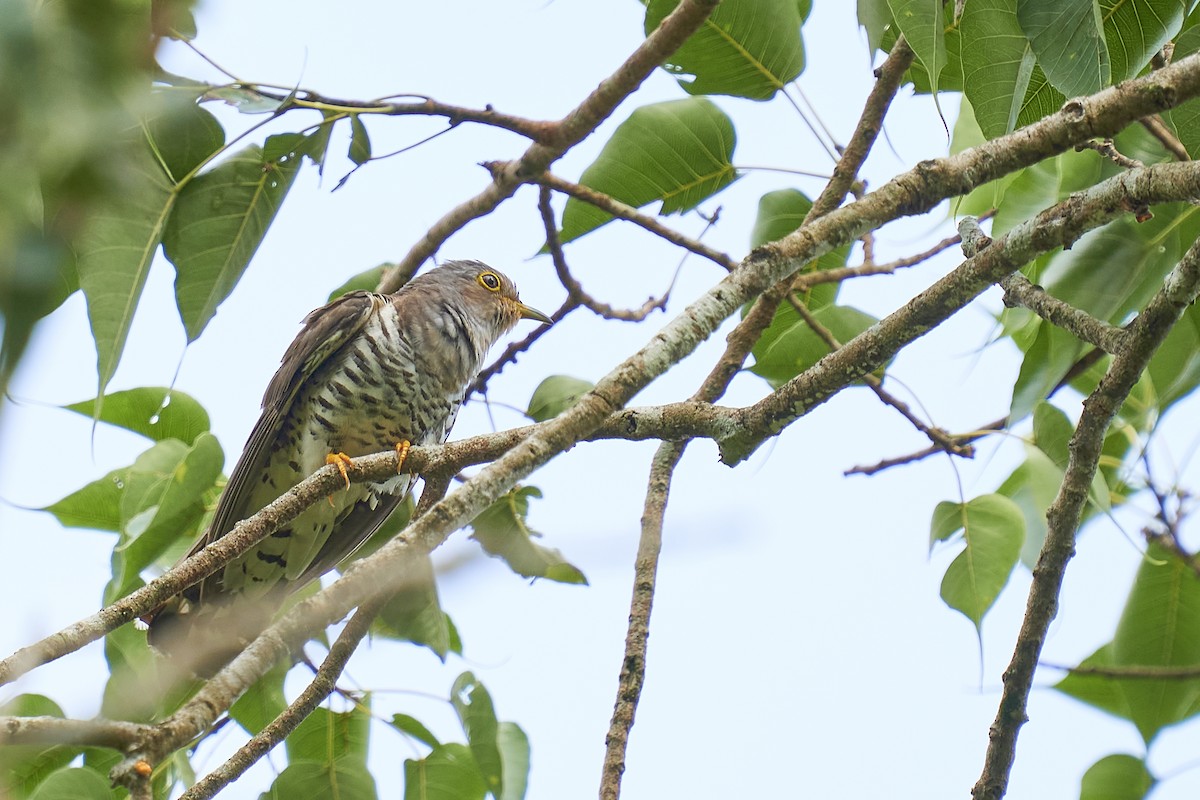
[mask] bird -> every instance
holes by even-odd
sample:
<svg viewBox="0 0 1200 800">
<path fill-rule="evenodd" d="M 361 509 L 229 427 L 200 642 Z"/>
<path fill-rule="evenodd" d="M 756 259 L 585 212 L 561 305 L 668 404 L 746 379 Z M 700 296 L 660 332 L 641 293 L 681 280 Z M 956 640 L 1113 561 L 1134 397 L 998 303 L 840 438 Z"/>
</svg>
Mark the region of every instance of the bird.
<svg viewBox="0 0 1200 800">
<path fill-rule="evenodd" d="M 288 595 L 336 567 L 372 536 L 406 497 L 416 476 L 403 470 L 403 458 L 409 447 L 444 443 L 489 349 L 523 318 L 551 324 L 549 316 L 521 302 L 513 280 L 479 260 L 456 260 L 437 266 L 390 294 L 359 291 L 348 293 L 308 314 L 266 390 L 259 417 L 219 499 L 210 526 L 186 555 L 194 555 L 327 463 L 337 465 L 346 481 L 345 489 L 316 504 L 215 573 L 189 587 L 144 617 L 151 646 L 197 677 L 211 675 L 263 630 Z M 349 459 L 395 448 L 399 458 L 398 474 L 384 482 L 351 484 L 345 471 Z"/>
</svg>

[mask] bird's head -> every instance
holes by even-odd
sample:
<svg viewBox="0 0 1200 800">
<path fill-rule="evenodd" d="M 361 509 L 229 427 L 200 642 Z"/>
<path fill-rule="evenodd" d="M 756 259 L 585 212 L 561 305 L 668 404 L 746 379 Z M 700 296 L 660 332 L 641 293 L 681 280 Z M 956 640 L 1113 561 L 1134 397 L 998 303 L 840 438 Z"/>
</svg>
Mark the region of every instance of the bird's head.
<svg viewBox="0 0 1200 800">
<path fill-rule="evenodd" d="M 443 297 L 464 311 L 473 320 L 481 321 L 492 328 L 493 340 L 508 331 L 522 319 L 531 319 L 549 324 L 553 321 L 545 314 L 521 302 L 515 283 L 501 272 L 479 261 L 462 260 L 447 262 L 417 279 L 429 282 L 430 288 L 441 293 Z"/>
</svg>

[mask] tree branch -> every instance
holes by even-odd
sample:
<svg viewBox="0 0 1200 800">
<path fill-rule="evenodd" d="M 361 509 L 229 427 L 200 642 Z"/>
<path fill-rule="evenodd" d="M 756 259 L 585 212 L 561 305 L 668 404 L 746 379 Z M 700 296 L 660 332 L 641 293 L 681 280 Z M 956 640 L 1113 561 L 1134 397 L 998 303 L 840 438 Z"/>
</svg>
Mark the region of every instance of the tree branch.
<svg viewBox="0 0 1200 800">
<path fill-rule="evenodd" d="M 315 710 L 336 687 L 336 682 L 373 621 L 387 601 L 385 596 L 368 601 L 358 608 L 335 642 L 310 683 L 286 709 L 254 736 L 223 764 L 200 780 L 180 796 L 178 800 L 208 800 L 241 775 L 287 737 L 308 716 Z"/>
<path fill-rule="evenodd" d="M 1017 735 L 1027 716 L 1027 700 L 1049 625 L 1057 612 L 1058 600 L 1066 565 L 1074 553 L 1076 533 L 1101 454 L 1105 432 L 1155 352 L 1184 311 L 1200 292 L 1200 242 L 1193 244 L 1153 298 L 1129 327 L 1129 343 L 1115 356 L 1104 378 L 1084 403 L 1082 415 L 1069 444 L 1069 461 L 1059 492 L 1047 512 L 1047 535 L 1033 574 L 1025 614 L 1012 659 L 1002 678 L 1004 687 L 995 722 L 990 729 L 990 739 L 982 774 L 972 791 L 973 800 L 998 800 L 1005 794 L 1015 754 Z"/>
<path fill-rule="evenodd" d="M 1189 164 L 1168 163 L 1125 172 L 1074 195 L 1016 227 L 905 305 L 747 410 L 739 421 L 744 431 L 720 443 L 723 462 L 732 465 L 744 460 L 765 440 L 828 399 L 842 387 L 879 368 L 903 348 L 964 307 L 993 283 L 1016 271 L 1041 253 L 1072 244 L 1085 232 L 1107 222 L 1129 209 L 1159 202 L 1188 199 L 1200 192 L 1200 169 L 1189 169 Z M 869 201 L 869 197 L 814 223 L 816 229 Z M 801 245 L 790 237 L 779 245 L 786 252 Z M 806 246 L 803 252 L 822 247 L 821 239 Z M 1200 63 L 1190 58 L 1178 63 Z"/>
<path fill-rule="evenodd" d="M 81 745 L 102 747 L 123 751 L 139 743 L 152 726 L 137 723 L 104 719 L 79 720 L 48 716 L 25 717 L 1 716 L 0 721 L 0 746 L 31 745 Z"/>
<path fill-rule="evenodd" d="M 1007 307 L 1022 306 L 1036 313 L 1039 317 L 1110 354 L 1119 353 L 1128 338 L 1126 330 L 1108 323 L 1048 294 L 1044 289 L 1031 283 L 1024 275 L 1014 273 L 1001 280 L 1000 285 L 1005 291 L 1004 302 Z"/>
</svg>

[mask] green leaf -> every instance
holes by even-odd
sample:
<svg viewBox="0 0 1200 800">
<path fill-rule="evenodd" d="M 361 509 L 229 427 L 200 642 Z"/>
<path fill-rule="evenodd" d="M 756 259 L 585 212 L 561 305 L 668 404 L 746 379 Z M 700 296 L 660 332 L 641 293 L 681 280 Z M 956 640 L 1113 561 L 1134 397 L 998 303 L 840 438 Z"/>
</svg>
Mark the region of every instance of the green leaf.
<svg viewBox="0 0 1200 800">
<path fill-rule="evenodd" d="M 386 272 L 396 265 L 390 262 L 386 262 L 355 275 L 329 294 L 328 301 L 330 302 L 352 291 L 375 291 Z"/>
<path fill-rule="evenodd" d="M 372 633 L 389 638 L 406 640 L 430 648 L 443 662 L 451 650 L 450 626 L 449 618 L 440 606 L 432 562 L 427 555 L 413 558 L 406 574 L 406 581 L 381 610 L 372 627 Z"/>
<path fill-rule="evenodd" d="M 1192 304 L 1173 328 L 1151 361 L 1146 374 L 1153 388 L 1157 407 L 1161 413 L 1177 401 L 1190 394 L 1200 383 L 1200 305 Z"/>
<path fill-rule="evenodd" d="M 893 24 L 892 15 L 887 0 L 857 0 L 857 16 L 859 25 L 865 29 L 867 36 L 869 49 L 872 54 L 880 48 L 883 41 L 886 29 Z"/>
<path fill-rule="evenodd" d="M 1017 0 L 973 0 L 965 6 L 960 23 L 962 36 L 969 46 L 963 48 L 961 54 L 964 77 L 964 91 L 984 136 L 989 140 L 1008 133 L 1015 129 L 1022 102 L 1025 97 L 1034 65 L 1034 54 L 1017 20 Z"/>
<path fill-rule="evenodd" d="M 129 169 L 122 185 L 113 187 L 113 195 L 104 206 L 106 213 L 98 213 L 89 219 L 78 241 L 77 268 L 80 286 L 87 300 L 89 319 L 97 351 L 98 394 L 102 394 L 115 372 L 126 342 L 131 324 L 155 254 L 163 237 L 176 196 L 162 169 L 144 146 L 139 146 L 131 156 Z"/>
<path fill-rule="evenodd" d="M 496 800 L 523 800 L 527 788 L 530 758 L 530 744 L 527 736 L 519 726 L 511 722 L 500 722 L 498 728 L 497 742 L 503 766 L 503 787 Z"/>
<path fill-rule="evenodd" d="M 161 112 L 148 119 L 145 124 L 146 137 L 150 147 L 172 184 L 177 184 L 222 148 L 226 142 L 223 127 L 210 112 L 196 105 L 194 95 L 173 96 L 172 91 L 160 93 L 164 107 Z"/>
<path fill-rule="evenodd" d="M 121 529 L 122 520 L 120 510 L 122 493 L 129 467 L 112 470 L 104 477 L 91 482 L 75 492 L 42 509 L 54 515 L 63 526 L 117 532 Z"/>
<path fill-rule="evenodd" d="M 1081 781 L 1080 800 L 1142 800 L 1156 784 L 1143 759 L 1128 754 L 1114 754 L 1103 757 L 1087 769 Z"/>
<path fill-rule="evenodd" d="M 1048 403 L 1042 402 L 1035 407 L 1033 414 L 1033 431 L 1035 444 L 1043 452 L 1061 469 L 1065 469 L 1069 459 L 1068 443 L 1074 434 L 1074 427 L 1063 411 Z"/>
<path fill-rule="evenodd" d="M 257 681 L 243 694 L 236 700 L 229 710 L 229 716 L 251 735 L 257 734 L 289 706 L 284 693 L 284 680 L 289 669 L 288 665 L 280 663 Z"/>
<path fill-rule="evenodd" d="M 1033 343 L 1026 352 L 1014 387 L 1009 416 L 1010 420 L 1014 422 L 1023 418 L 1032 412 L 1035 407 L 1045 399 L 1083 352 L 1083 345 L 1071 334 L 1048 323 L 1040 322 Z"/>
<path fill-rule="evenodd" d="M 1122 719 L 1131 719 L 1129 707 L 1120 686 L 1125 681 L 1107 676 L 1075 673 L 1070 673 L 1051 688 Z M 1102 646 L 1080 663 L 1081 668 L 1113 667 L 1111 642 Z"/>
<path fill-rule="evenodd" d="M 464 672 L 456 679 L 451 690 L 451 702 L 467 735 L 468 743 L 478 768 L 493 796 L 499 797 L 503 786 L 503 764 L 498 742 L 498 724 L 490 694 L 471 672 Z"/>
<path fill-rule="evenodd" d="M 1200 100 L 1193 99 L 1182 104 L 1163 115 L 1193 159 L 1200 155 Z M 1196 9 L 1188 19 L 1189 26 L 1176 38 L 1174 56 L 1176 60 L 1200 51 L 1200 25 L 1195 24 L 1200 18 L 1200 9 Z"/>
<path fill-rule="evenodd" d="M 755 361 L 749 371 L 763 378 L 774 388 L 778 388 L 794 377 L 812 366 L 831 352 L 829 345 L 813 331 L 790 304 L 782 303 L 776 312 L 774 320 L 752 349 Z M 826 306 L 812 311 L 813 317 L 833 334 L 843 345 L 878 321 L 874 317 L 849 306 Z"/>
<path fill-rule="evenodd" d="M 323 176 L 324 163 L 331 137 L 332 131 L 338 119 L 338 112 L 330 110 L 322 110 L 324 120 L 321 125 L 305 136 L 297 151 L 308 157 L 310 161 L 318 167 L 318 174 Z"/>
<path fill-rule="evenodd" d="M 94 771 L 86 768 L 63 768 L 49 775 L 29 797 L 29 800 L 110 800 L 115 797 L 115 790 L 111 789 L 107 780 Z"/>
<path fill-rule="evenodd" d="M 210 430 L 209 416 L 199 402 L 185 393 L 163 387 L 143 387 L 109 394 L 98 402 L 96 398 L 64 406 L 68 410 L 138 433 L 154 441 L 176 439 L 191 445 L 200 434 Z"/>
<path fill-rule="evenodd" d="M 301 722 L 285 741 L 289 763 L 308 761 L 324 766 L 357 764 L 365 773 L 369 738 L 370 715 L 368 697 L 348 712 L 332 712 L 325 708 L 318 708 Z"/>
<path fill-rule="evenodd" d="M 352 136 L 348 156 L 355 164 L 360 165 L 366 163 L 371 157 L 371 145 L 367 130 L 360 114 L 355 114 L 350 117 Z"/>
<path fill-rule="evenodd" d="M 275 159 L 266 159 L 262 147 L 251 145 L 190 182 L 183 188 L 163 236 L 164 251 L 176 270 L 176 300 L 190 343 L 198 337 L 240 278 L 263 239 L 297 173 L 301 160 L 294 151 L 303 138 L 295 134 L 268 137 L 265 148 L 284 151 Z"/>
<path fill-rule="evenodd" d="M 405 781 L 404 800 L 482 800 L 488 790 L 470 749 L 465 744 L 449 743 L 435 748 L 426 758 L 419 760 L 406 760 L 404 765 Z"/>
<path fill-rule="evenodd" d="M 1070 97 L 1093 94 L 1111 83 L 1112 77 L 1108 50 L 1103 33 L 1100 10 L 1095 0 L 1017 0 L 1017 18 L 1049 83 L 1065 96 Z"/>
<path fill-rule="evenodd" d="M 220 100 L 228 105 L 235 107 L 239 112 L 246 114 L 273 113 L 280 108 L 284 101 L 266 96 L 250 88 L 243 86 L 221 86 L 209 90 L 202 96 L 202 101 Z"/>
<path fill-rule="evenodd" d="M 121 500 L 121 513 L 125 535 L 121 546 L 128 570 L 135 573 L 147 567 L 181 536 L 189 537 L 204 512 L 204 497 L 220 476 L 224 458 L 220 445 L 211 434 L 201 433 L 191 448 L 177 440 L 166 440 L 158 443 L 137 458 L 126 474 Z"/>
<path fill-rule="evenodd" d="M 526 525 L 529 497 L 542 497 L 541 491 L 534 486 L 516 487 L 495 501 L 471 522 L 472 538 L 478 541 L 489 554 L 504 559 L 513 571 L 525 577 L 542 577 L 553 581 L 586 585 L 587 581 L 583 573 L 566 561 L 559 551 L 532 542 L 532 536 L 540 536 Z"/>
<path fill-rule="evenodd" d="M 594 384 L 588 381 L 563 375 L 554 375 L 548 377 L 541 382 L 532 394 L 526 415 L 536 422 L 541 422 L 554 418 L 572 406 L 585 394 L 592 389 Z"/>
<path fill-rule="evenodd" d="M 440 742 L 434 734 L 422 723 L 410 715 L 398 713 L 393 715 L 391 722 L 392 726 L 414 738 L 431 748 L 436 748 L 440 746 Z"/>
<path fill-rule="evenodd" d="M 1018 506 L 1003 495 L 991 494 L 977 497 L 965 503 L 941 502 L 935 509 L 931 530 L 931 543 L 946 540 L 961 530 L 966 547 L 948 568 L 942 582 L 941 595 L 947 605 L 968 617 L 980 630 L 983 618 L 1006 584 L 1019 556 L 1025 533 L 1024 519 Z"/>
<path fill-rule="evenodd" d="M 928 77 L 930 90 L 936 98 L 939 88 L 939 78 L 947 62 L 943 0 L 888 0 L 896 26 L 905 38 Z"/>
<path fill-rule="evenodd" d="M 8 745 L 0 749 L 0 796 L 14 800 L 23 800 L 49 775 L 70 763 L 81 752 L 79 747 L 39 745 Z M 62 718 L 64 714 L 58 704 L 44 695 L 30 694 L 20 694 L 0 706 L 0 715 L 29 717 L 34 716 L 46 716 Z"/>
<path fill-rule="evenodd" d="M 1066 101 L 1066 97 L 1048 81 L 1040 65 L 1035 65 L 1030 77 L 1029 87 L 1027 91 L 1018 116 L 1017 127 L 1021 127 L 1035 122 L 1058 111 Z"/>
<path fill-rule="evenodd" d="M 1150 546 L 1143 560 L 1120 620 L 1112 644 L 1112 661 L 1115 666 L 1180 666 L 1200 663 L 1200 581 L 1187 563 L 1159 546 Z M 1181 721 L 1195 712 L 1193 707 L 1200 698 L 1200 679 L 1182 680 L 1127 680 L 1120 683 L 1132 720 L 1148 745 L 1163 728 Z"/>
<path fill-rule="evenodd" d="M 300 797 L 306 800 L 376 800 L 378 795 L 373 777 L 363 764 L 355 759 L 338 759 L 331 763 L 303 760 L 290 761 L 289 766 L 278 775 L 267 792 L 260 795 L 260 800 L 295 800 Z"/>
<path fill-rule="evenodd" d="M 1084 236 L 1068 250 L 1056 254 L 1040 281 L 1052 295 L 1113 324 L 1122 324 L 1128 316 L 1143 307 L 1159 288 L 1165 277 L 1200 234 L 1200 214 L 1195 207 L 1177 204 L 1155 206 L 1153 218 L 1140 224 L 1131 218 L 1121 218 Z"/>
<path fill-rule="evenodd" d="M 1135 77 L 1148 65 L 1153 55 L 1157 52 L 1181 30 L 1188 3 L 1181 0 L 1100 0 L 1099 7 L 1103 21 L 1106 46 L 1111 62 L 1111 82 L 1115 83 Z"/>
<path fill-rule="evenodd" d="M 800 30 L 809 9 L 809 0 L 725 0 L 715 9 L 698 30 L 661 66 L 675 76 L 693 76 L 691 80 L 679 79 L 680 84 L 689 94 L 704 95 L 722 94 L 761 100 L 769 99 L 800 75 L 805 65 L 804 50 Z M 648 36 L 678 4 L 680 0 L 651 0 L 646 4 L 645 31 Z"/>
<path fill-rule="evenodd" d="M 107 634 L 104 640 L 104 654 L 109 667 L 110 676 L 105 685 L 101 706 L 101 717 L 142 722 L 150 722 L 173 710 L 197 688 L 198 684 L 184 680 L 162 692 L 162 666 L 160 658 L 148 645 L 146 633 L 131 625 L 125 625 Z M 114 563 L 114 579 L 105 586 L 104 605 L 108 604 L 143 586 L 144 582 L 135 575 L 127 577 L 118 574 L 119 566 Z M 117 562 L 120 556 L 114 555 L 113 561 Z"/>
<path fill-rule="evenodd" d="M 1045 513 L 1056 496 L 1063 479 L 1063 471 L 1043 451 L 1028 445 L 1025 449 L 1026 458 L 997 489 L 998 493 L 1011 499 L 1020 509 L 1025 521 L 1026 533 L 1020 556 L 1021 562 L 1031 569 L 1035 566 L 1047 533 Z"/>
<path fill-rule="evenodd" d="M 784 189 L 767 193 L 760 198 L 754 227 L 752 231 L 750 245 L 752 249 L 767 243 L 781 239 L 798 229 L 812 208 L 812 201 L 800 191 L 792 189 Z M 806 291 L 802 297 L 808 308 L 813 310 L 832 304 L 837 295 L 841 284 L 835 282 L 816 285 Z M 830 270 L 844 267 L 850 251 L 850 245 L 845 245 L 822 256 L 805 266 L 804 272 Z"/>
<path fill-rule="evenodd" d="M 979 216 L 986 212 L 1001 206 L 1007 188 L 1023 171 L 1016 171 L 978 187 L 962 198 L 951 204 L 951 214 L 956 217 L 963 215 Z M 960 103 L 959 115 L 954 126 L 950 150 L 951 154 L 957 154 L 977 145 L 982 144 L 986 139 L 977 121 L 968 97 L 964 97 Z M 993 236 L 1003 232 L 997 222 L 993 220 L 992 226 Z"/>
<path fill-rule="evenodd" d="M 632 206 L 639 207 L 661 200 L 660 213 L 664 215 L 689 210 L 731 184 L 737 177 L 731 161 L 736 139 L 732 121 L 715 105 L 705 98 L 697 97 L 644 106 L 636 110 L 618 127 L 597 158 L 584 172 L 580 180 L 582 184 Z M 593 230 L 613 219 L 607 212 L 571 197 L 565 206 L 560 237 L 564 244 Z"/>
<path fill-rule="evenodd" d="M 1060 485 L 1069 461 L 1069 443 L 1074 434 L 1075 428 L 1063 411 L 1046 402 L 1041 402 L 1035 408 L 1033 414 L 1033 432 L 1036 446 L 1046 454 L 1060 471 L 1060 477 L 1057 483 Z M 1092 485 L 1089 491 L 1089 501 L 1102 511 L 1108 512 L 1111 506 L 1108 490 L 1103 473 L 1098 470 L 1093 477 Z"/>
</svg>

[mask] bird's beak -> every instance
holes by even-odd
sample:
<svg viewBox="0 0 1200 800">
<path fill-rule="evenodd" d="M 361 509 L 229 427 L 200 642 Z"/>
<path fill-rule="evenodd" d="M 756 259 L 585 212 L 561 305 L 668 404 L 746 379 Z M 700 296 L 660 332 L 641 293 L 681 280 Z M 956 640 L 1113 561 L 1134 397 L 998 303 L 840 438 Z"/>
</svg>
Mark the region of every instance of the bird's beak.
<svg viewBox="0 0 1200 800">
<path fill-rule="evenodd" d="M 548 316 L 542 312 L 523 303 L 518 300 L 516 304 L 521 319 L 530 319 L 549 324 L 553 324 L 553 320 Z"/>
</svg>

